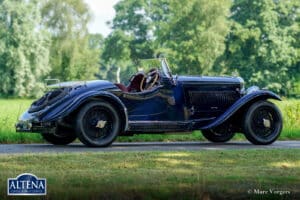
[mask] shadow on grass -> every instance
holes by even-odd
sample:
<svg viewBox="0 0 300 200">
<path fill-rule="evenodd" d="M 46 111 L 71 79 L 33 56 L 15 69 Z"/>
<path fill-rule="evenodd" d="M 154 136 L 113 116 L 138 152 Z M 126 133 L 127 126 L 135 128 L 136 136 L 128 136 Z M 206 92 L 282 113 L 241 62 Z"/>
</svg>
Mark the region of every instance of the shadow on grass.
<svg viewBox="0 0 300 200">
<path fill-rule="evenodd" d="M 0 180 L 5 180 L 0 183 L 1 198 L 6 198 L 6 178 L 16 177 L 18 174 L 26 172 L 33 173 L 39 177 L 47 178 L 48 190 L 47 199 L 201 199 L 205 197 L 211 199 L 297 199 L 300 195 L 300 184 L 299 180 L 300 170 L 300 150 L 258 150 L 182 152 L 118 152 L 84 153 L 40 154 L 6 155 L 0 156 Z M 271 193 L 270 191 L 288 191 L 288 194 Z M 267 194 L 260 194 L 260 191 L 267 191 Z"/>
</svg>

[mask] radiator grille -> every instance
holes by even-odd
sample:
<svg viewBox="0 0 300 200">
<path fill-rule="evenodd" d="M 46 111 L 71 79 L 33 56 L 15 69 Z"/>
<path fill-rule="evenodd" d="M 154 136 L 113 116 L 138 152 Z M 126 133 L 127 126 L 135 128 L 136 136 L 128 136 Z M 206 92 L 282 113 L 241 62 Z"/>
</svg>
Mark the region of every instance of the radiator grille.
<svg viewBox="0 0 300 200">
<path fill-rule="evenodd" d="M 234 91 L 190 91 L 189 94 L 190 101 L 192 105 L 198 108 L 204 109 L 205 110 L 214 108 L 219 109 L 226 108 L 232 105 L 239 97 L 239 93 L 238 93 Z"/>
</svg>

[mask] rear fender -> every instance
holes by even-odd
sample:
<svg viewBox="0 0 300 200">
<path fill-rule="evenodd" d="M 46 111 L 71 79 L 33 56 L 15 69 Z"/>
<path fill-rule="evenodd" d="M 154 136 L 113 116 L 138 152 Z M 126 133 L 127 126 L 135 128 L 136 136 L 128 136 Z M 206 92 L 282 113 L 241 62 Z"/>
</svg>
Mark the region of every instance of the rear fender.
<svg viewBox="0 0 300 200">
<path fill-rule="evenodd" d="M 44 113 L 47 113 L 41 118 L 41 122 L 47 122 L 56 121 L 63 118 L 67 116 L 71 113 L 75 111 L 81 106 L 85 103 L 91 100 L 96 100 L 103 99 L 117 107 L 116 108 L 119 113 L 123 125 L 122 130 L 125 131 L 128 129 L 128 116 L 126 107 L 118 97 L 111 93 L 106 91 L 89 91 L 73 98 L 71 98 L 59 105 Z"/>
<path fill-rule="evenodd" d="M 260 100 L 273 99 L 281 101 L 281 98 L 273 92 L 265 90 L 258 90 L 247 94 L 238 100 L 228 109 L 220 116 L 217 118 L 212 122 L 211 123 L 200 128 L 201 130 L 210 129 L 216 127 L 220 125 L 231 117 L 237 112 L 241 109 L 242 109 L 252 104 L 252 103 Z"/>
</svg>

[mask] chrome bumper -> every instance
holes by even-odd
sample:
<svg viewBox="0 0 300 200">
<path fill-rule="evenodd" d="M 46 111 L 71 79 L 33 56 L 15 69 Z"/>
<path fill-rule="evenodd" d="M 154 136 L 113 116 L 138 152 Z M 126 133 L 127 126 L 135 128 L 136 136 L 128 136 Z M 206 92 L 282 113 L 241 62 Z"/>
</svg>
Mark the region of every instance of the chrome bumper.
<svg viewBox="0 0 300 200">
<path fill-rule="evenodd" d="M 32 114 L 27 111 L 23 113 L 19 119 L 19 121 L 15 124 L 16 132 L 25 132 L 44 133 L 54 133 L 56 129 L 56 122 L 41 122 Z"/>
</svg>

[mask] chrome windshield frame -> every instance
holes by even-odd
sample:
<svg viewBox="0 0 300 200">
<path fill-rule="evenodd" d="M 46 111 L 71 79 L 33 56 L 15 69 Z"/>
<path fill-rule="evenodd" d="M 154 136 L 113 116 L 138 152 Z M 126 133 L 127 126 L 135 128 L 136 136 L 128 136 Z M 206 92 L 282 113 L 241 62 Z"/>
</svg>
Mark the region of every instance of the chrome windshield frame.
<svg viewBox="0 0 300 200">
<path fill-rule="evenodd" d="M 166 77 L 171 79 L 172 77 L 171 69 L 170 68 L 166 59 L 167 58 L 163 58 L 162 60 L 161 58 L 161 65 L 162 71 Z"/>
<path fill-rule="evenodd" d="M 138 71 L 142 71 L 144 72 L 153 68 L 154 67 L 158 69 L 159 69 L 161 76 L 162 76 L 170 80 L 171 84 L 176 85 L 170 68 L 166 58 L 152 58 L 148 59 L 144 59 L 138 60 L 137 65 L 142 67 L 138 68 L 137 67 Z"/>
</svg>

